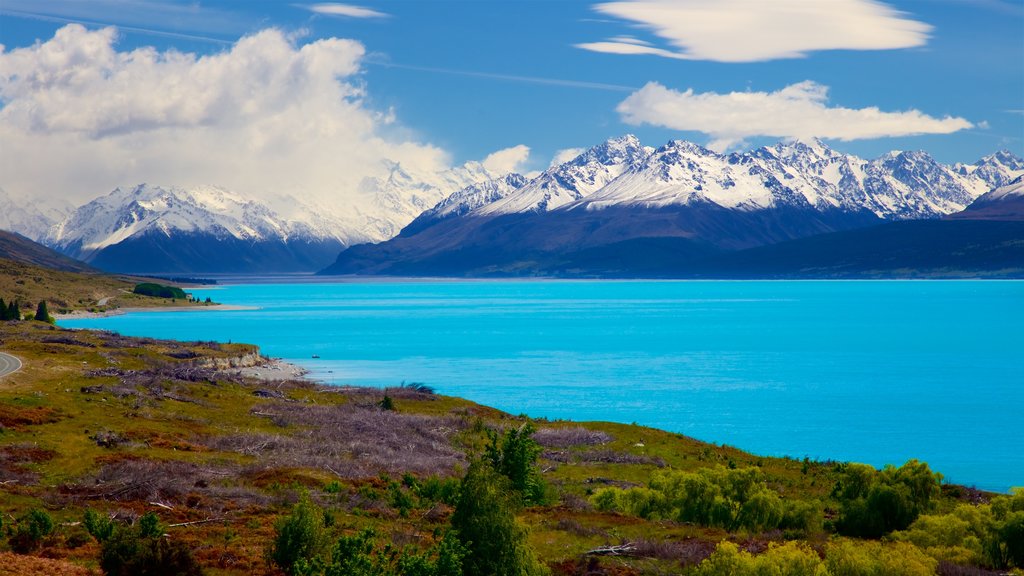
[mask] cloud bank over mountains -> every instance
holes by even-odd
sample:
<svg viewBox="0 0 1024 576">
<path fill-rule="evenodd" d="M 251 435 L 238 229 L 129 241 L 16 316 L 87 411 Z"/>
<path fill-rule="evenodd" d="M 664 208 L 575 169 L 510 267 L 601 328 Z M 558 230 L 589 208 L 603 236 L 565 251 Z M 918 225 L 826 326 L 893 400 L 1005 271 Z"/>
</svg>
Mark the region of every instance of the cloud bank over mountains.
<svg viewBox="0 0 1024 576">
<path fill-rule="evenodd" d="M 359 41 L 331 38 L 299 45 L 280 30 L 268 29 L 240 39 L 230 49 L 205 56 L 146 47 L 123 52 L 117 48 L 117 30 L 111 27 L 93 31 L 72 23 L 58 30 L 53 38 L 28 47 L 0 51 L 0 141 L 5 142 L 0 167 L 8 193 L 82 201 L 119 185 L 168 181 L 182 186 L 216 184 L 257 196 L 298 193 L 324 201 L 359 201 L 342 195 L 356 193 L 363 178 L 382 175 L 394 161 L 414 170 L 434 171 L 446 169 L 451 159 L 444 150 L 411 137 L 386 136 L 410 132 L 394 124 L 393 114 L 370 107 L 359 72 L 365 49 Z"/>
</svg>

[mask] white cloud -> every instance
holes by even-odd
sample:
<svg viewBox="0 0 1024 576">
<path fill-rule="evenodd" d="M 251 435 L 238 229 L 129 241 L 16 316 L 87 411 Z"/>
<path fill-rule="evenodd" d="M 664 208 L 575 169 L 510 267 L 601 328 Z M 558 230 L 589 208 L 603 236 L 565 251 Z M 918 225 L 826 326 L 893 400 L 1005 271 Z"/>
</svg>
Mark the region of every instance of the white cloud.
<svg viewBox="0 0 1024 576">
<path fill-rule="evenodd" d="M 713 138 L 712 148 L 725 149 L 741 143 L 744 138 L 758 136 L 789 138 L 819 137 L 843 141 L 924 134 L 945 134 L 972 127 L 972 123 L 962 118 L 953 117 L 935 118 L 916 110 L 886 112 L 874 107 L 856 109 L 827 106 L 828 87 L 809 81 L 804 81 L 773 92 L 694 93 L 693 89 L 682 92 L 669 89 L 656 82 L 649 83 L 619 104 L 617 110 L 625 122 L 636 125 L 647 124 L 679 130 L 704 132 Z"/>
<path fill-rule="evenodd" d="M 549 167 L 557 166 L 574 159 L 587 150 L 584 148 L 568 148 L 566 149 L 558 150 L 553 157 Z"/>
<path fill-rule="evenodd" d="M 315 13 L 338 16 L 343 16 L 353 18 L 385 18 L 389 16 L 388 14 L 364 7 L 354 5 L 335 3 L 319 3 L 306 6 L 304 7 Z"/>
<path fill-rule="evenodd" d="M 482 162 L 483 166 L 488 170 L 496 173 L 503 174 L 520 171 L 528 159 L 530 152 L 530 147 L 521 144 L 497 151 L 487 156 Z"/>
<path fill-rule="evenodd" d="M 730 62 L 748 62 L 801 57 L 812 51 L 841 49 L 856 50 L 872 50 L 906 48 L 925 45 L 932 26 L 909 18 L 878 0 L 625 0 L 594 5 L 597 12 L 632 22 L 665 41 L 667 46 L 659 47 L 619 37 L 597 42 L 578 44 L 579 48 L 600 52 L 631 55 L 646 54 L 679 59 Z"/>
<path fill-rule="evenodd" d="M 266 30 L 243 38 L 225 51 L 205 56 L 145 48 L 117 51 L 115 28 L 90 31 L 79 25 L 67 25 L 50 40 L 10 51 L 0 46 L 0 184 L 13 196 L 57 197 L 74 202 L 88 200 L 117 186 L 145 182 L 168 185 L 216 184 L 264 199 L 287 192 L 341 205 L 360 205 L 357 190 L 363 178 L 385 174 L 389 160 L 424 171 L 448 168 L 449 157 L 442 149 L 408 138 L 384 137 L 382 127 L 393 120 L 393 112 L 372 110 L 365 105 L 362 82 L 356 77 L 365 48 L 358 42 L 341 39 L 324 39 L 299 46 L 278 30 Z M 386 134 L 405 134 L 409 131 L 391 126 Z"/>
</svg>

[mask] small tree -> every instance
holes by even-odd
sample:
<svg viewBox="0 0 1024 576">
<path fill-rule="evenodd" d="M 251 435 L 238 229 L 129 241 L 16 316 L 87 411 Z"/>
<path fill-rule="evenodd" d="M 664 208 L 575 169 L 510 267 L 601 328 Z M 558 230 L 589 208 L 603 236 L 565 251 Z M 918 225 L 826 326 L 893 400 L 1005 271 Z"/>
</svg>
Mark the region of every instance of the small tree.
<svg viewBox="0 0 1024 576">
<path fill-rule="evenodd" d="M 8 305 L 7 309 L 7 313 L 6 320 L 21 320 L 20 307 L 16 300 L 12 300 Z"/>
<path fill-rule="evenodd" d="M 46 301 L 42 300 L 38 305 L 34 318 L 35 320 L 45 322 L 52 323 L 54 322 L 53 318 L 49 315 Z"/>
<path fill-rule="evenodd" d="M 11 533 L 10 542 L 11 548 L 17 553 L 27 553 L 39 547 L 44 539 L 53 532 L 54 526 L 53 520 L 45 510 L 33 509 L 18 519 L 15 529 Z"/>
<path fill-rule="evenodd" d="M 485 461 L 475 461 L 470 467 L 462 481 L 460 497 L 451 520 L 452 526 L 468 552 L 462 563 L 465 576 L 533 576 L 547 573 L 528 546 L 526 529 L 517 522 L 514 512 L 517 506 L 517 498 L 512 495 L 508 478 L 498 473 Z"/>
<path fill-rule="evenodd" d="M 529 422 L 517 429 L 510 429 L 501 437 L 495 432 L 489 430 L 490 444 L 486 447 L 484 457 L 495 471 L 507 477 L 511 482 L 511 487 L 522 495 L 523 503 L 528 505 L 544 503 L 545 486 L 536 465 L 537 459 L 542 450 L 538 443 L 532 438 L 535 429 Z"/>
<path fill-rule="evenodd" d="M 275 526 L 277 535 L 268 554 L 269 560 L 289 574 L 295 574 L 296 565 L 301 559 L 303 564 L 319 555 L 324 545 L 324 522 L 322 510 L 312 501 L 307 493 L 302 495 L 289 516 L 279 521 Z"/>
</svg>

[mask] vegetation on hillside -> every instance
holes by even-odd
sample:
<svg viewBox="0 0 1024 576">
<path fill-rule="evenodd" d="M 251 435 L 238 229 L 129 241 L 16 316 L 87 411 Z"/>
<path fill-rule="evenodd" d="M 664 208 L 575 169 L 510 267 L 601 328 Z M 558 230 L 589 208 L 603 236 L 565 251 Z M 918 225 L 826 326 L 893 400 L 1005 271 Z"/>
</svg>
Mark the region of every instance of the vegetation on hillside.
<svg viewBox="0 0 1024 576">
<path fill-rule="evenodd" d="M 0 258 L 0 294 L 6 298 L 8 305 L 14 300 L 25 307 L 25 313 L 32 313 L 40 301 L 47 301 L 49 314 L 64 314 L 75 311 L 100 312 L 129 307 L 192 306 L 198 304 L 185 298 L 183 291 L 180 297 L 173 296 L 169 299 L 133 293 L 137 282 L 129 278 L 99 273 L 86 273 L 61 271 L 6 259 Z"/>
<path fill-rule="evenodd" d="M 302 381 L 253 381 L 231 366 L 256 358 L 254 346 L 128 338 L 107 332 L 69 331 L 37 321 L 0 324 L 0 348 L 23 359 L 23 369 L 0 380 L 0 557 L 7 566 L 51 559 L 42 570 L 72 574 L 228 574 L 469 576 L 479 574 L 625 575 L 698 574 L 970 574 L 1001 574 L 1024 567 L 1024 492 L 998 496 L 944 483 L 926 464 L 914 461 L 881 470 L 854 464 L 761 457 L 662 431 L 620 424 L 531 421 L 412 385 L 383 390 L 324 386 Z"/>
</svg>

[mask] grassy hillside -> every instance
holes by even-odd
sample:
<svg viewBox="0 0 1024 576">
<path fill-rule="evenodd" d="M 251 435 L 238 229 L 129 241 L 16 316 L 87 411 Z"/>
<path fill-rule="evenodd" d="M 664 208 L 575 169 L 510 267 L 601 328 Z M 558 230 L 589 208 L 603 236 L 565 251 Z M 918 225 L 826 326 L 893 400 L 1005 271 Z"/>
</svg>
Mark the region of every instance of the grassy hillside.
<svg viewBox="0 0 1024 576">
<path fill-rule="evenodd" d="M 65 330 L 34 321 L 0 325 L 0 349 L 23 358 L 25 368 L 0 380 L 0 511 L 12 535 L 31 525 L 30 510 L 44 510 L 57 524 L 52 534 L 40 538 L 26 554 L 54 559 L 70 574 L 78 567 L 97 568 L 100 546 L 81 523 L 87 508 L 118 524 L 137 523 L 145 512 L 155 512 L 169 541 L 185 544 L 208 574 L 282 574 L 265 559 L 277 525 L 305 493 L 319 512 L 321 528 L 332 539 L 372 528 L 379 544 L 422 551 L 441 540 L 458 506 L 459 479 L 493 440 L 524 429 L 527 420 L 414 386 L 383 390 L 328 387 L 301 381 L 260 381 L 242 378 L 229 364 L 254 361 L 256 349 L 246 345 L 125 338 L 111 333 Z M 528 544 L 553 574 L 653 575 L 708 570 L 708 559 L 731 554 L 740 562 L 775 561 L 773 554 L 803 554 L 817 563 L 842 556 L 899 557 L 918 568 L 875 573 L 996 574 L 983 569 L 974 549 L 859 540 L 835 536 L 835 525 L 846 512 L 837 483 L 854 471 L 869 485 L 873 474 L 837 463 L 762 457 L 654 429 L 619 424 L 535 421 L 537 501 L 517 510 L 519 521 L 528 528 Z M 689 521 L 666 505 L 671 481 L 702 482 L 710 490 L 725 477 L 745 483 L 744 491 L 784 506 L 788 519 L 734 516 L 735 522 Z M 987 493 L 938 484 L 925 513 L 993 514 Z M 58 573 L 56 564 L 41 564 L 40 573 Z M 933 480 L 925 473 L 925 493 Z"/>
<path fill-rule="evenodd" d="M 63 271 L 93 273 L 99 272 L 85 263 L 68 257 L 16 233 L 0 230 L 0 258 L 14 261 Z"/>
<path fill-rule="evenodd" d="M 0 297 L 6 301 L 17 300 L 23 307 L 24 312 L 33 312 L 39 301 L 44 299 L 48 301 L 51 314 L 58 314 L 73 311 L 103 312 L 126 307 L 192 306 L 196 304 L 183 301 L 137 295 L 132 293 L 136 283 L 144 280 L 116 276 L 95 272 L 72 272 L 53 269 L 8 259 L 0 258 Z"/>
</svg>

